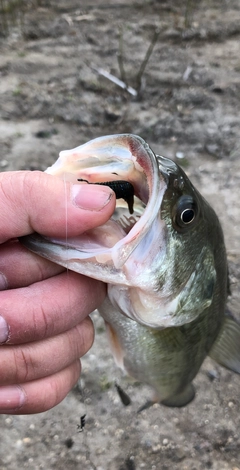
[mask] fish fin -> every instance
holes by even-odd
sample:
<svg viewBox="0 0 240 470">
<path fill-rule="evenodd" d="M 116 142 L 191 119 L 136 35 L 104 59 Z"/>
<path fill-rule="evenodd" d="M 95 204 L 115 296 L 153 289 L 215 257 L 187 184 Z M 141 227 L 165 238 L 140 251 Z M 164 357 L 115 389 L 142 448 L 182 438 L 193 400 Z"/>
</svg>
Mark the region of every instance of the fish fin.
<svg viewBox="0 0 240 470">
<path fill-rule="evenodd" d="M 121 386 L 115 381 L 115 386 L 122 403 L 125 406 L 129 406 L 131 404 L 131 400 L 127 393 L 123 390 Z"/>
<path fill-rule="evenodd" d="M 182 392 L 175 395 L 169 398 L 162 400 L 161 403 L 162 404 L 169 407 L 182 407 L 188 404 L 189 403 L 194 399 L 195 395 L 195 391 L 194 387 L 190 382 L 185 388 Z"/>
<path fill-rule="evenodd" d="M 115 361 L 118 367 L 125 371 L 124 362 L 124 354 L 121 346 L 116 332 L 112 326 L 112 325 L 105 321 L 105 324 L 108 337 L 110 345 L 110 348 Z"/>
<path fill-rule="evenodd" d="M 240 374 L 240 324 L 235 318 L 228 314 L 227 314 L 221 331 L 209 353 L 210 357 L 223 366 L 239 374 Z"/>
<path fill-rule="evenodd" d="M 137 414 L 140 413 L 145 410 L 149 408 L 155 404 L 156 402 L 157 401 L 149 400 L 144 403 L 146 404 L 144 404 L 137 410 Z"/>
</svg>

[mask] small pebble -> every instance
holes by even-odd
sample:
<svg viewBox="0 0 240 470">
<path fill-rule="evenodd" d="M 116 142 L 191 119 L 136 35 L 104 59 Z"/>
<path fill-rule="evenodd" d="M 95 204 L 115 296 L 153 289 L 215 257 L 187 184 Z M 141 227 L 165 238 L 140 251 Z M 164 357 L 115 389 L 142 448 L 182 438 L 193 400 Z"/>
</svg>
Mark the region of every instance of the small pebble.
<svg viewBox="0 0 240 470">
<path fill-rule="evenodd" d="M 183 159 L 185 156 L 183 152 L 179 151 L 177 153 L 176 151 L 176 156 L 175 154 L 176 158 L 181 159 Z"/>
<path fill-rule="evenodd" d="M 27 446 L 31 445 L 32 441 L 32 439 L 28 437 L 24 437 L 26 438 L 23 438 L 23 441 L 24 445 L 28 445 Z"/>
<path fill-rule="evenodd" d="M 23 443 L 24 442 L 20 439 L 19 438 L 16 442 L 15 447 L 19 449 L 20 448 L 22 447 Z"/>
<path fill-rule="evenodd" d="M 212 381 L 216 379 L 218 379 L 219 376 L 217 371 L 215 370 L 210 370 L 208 371 L 207 372 L 207 377 Z"/>
<path fill-rule="evenodd" d="M 12 418 L 9 417 L 5 419 L 5 422 L 7 425 L 12 424 L 13 421 Z"/>
</svg>

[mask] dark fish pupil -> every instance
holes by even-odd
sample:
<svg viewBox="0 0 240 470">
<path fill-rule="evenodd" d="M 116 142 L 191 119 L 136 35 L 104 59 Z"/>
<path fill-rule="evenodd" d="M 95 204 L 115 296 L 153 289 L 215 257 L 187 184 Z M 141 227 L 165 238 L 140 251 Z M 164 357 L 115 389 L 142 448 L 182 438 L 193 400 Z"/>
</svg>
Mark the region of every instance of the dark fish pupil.
<svg viewBox="0 0 240 470">
<path fill-rule="evenodd" d="M 195 213 L 193 209 L 189 208 L 187 209 L 185 209 L 181 214 L 181 219 L 184 224 L 188 224 L 192 222 L 195 217 Z"/>
</svg>

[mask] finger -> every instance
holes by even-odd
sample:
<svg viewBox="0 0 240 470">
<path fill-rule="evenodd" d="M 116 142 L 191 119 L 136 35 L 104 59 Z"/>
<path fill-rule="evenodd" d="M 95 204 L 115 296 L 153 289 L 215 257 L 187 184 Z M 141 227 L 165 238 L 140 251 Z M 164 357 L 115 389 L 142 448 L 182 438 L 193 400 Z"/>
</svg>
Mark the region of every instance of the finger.
<svg viewBox="0 0 240 470">
<path fill-rule="evenodd" d="M 6 386 L 0 387 L 0 414 L 27 414 L 44 412 L 52 408 L 62 401 L 68 393 L 77 382 L 79 378 L 81 370 L 81 365 L 79 359 L 73 363 L 73 364 L 51 376 L 47 377 L 24 384 L 16 386 Z"/>
<path fill-rule="evenodd" d="M 9 289 L 14 289 L 20 287 L 24 287 L 56 275 L 64 271 L 64 268 L 49 261 L 31 252 L 24 247 L 15 239 L 0 245 L 0 290 Z"/>
<path fill-rule="evenodd" d="M 115 206 L 115 197 L 113 192 L 109 187 L 97 185 L 74 184 L 60 180 L 59 178 L 40 172 L 21 171 L 19 172 L 8 172 L 0 174 L 0 184 L 1 188 L 0 209 L 1 218 L 0 223 L 0 243 L 12 238 L 20 237 L 35 231 L 46 236 L 52 236 L 65 237 L 66 233 L 70 236 L 75 236 L 84 231 L 96 226 L 103 224 L 111 216 Z"/>
<path fill-rule="evenodd" d="M 106 292 L 106 288 L 104 284 L 100 282 L 75 273 L 70 271 L 66 271 L 59 275 L 32 285 L 31 286 L 12 290 L 0 291 L 0 337 L 1 343 L 7 342 L 9 344 L 26 343 L 39 340 L 53 336 L 73 328 L 103 302 Z M 7 324 L 5 329 L 4 322 Z"/>
<path fill-rule="evenodd" d="M 1 385 L 6 385 L 19 384 L 32 381 L 41 378 L 52 375 L 72 364 L 75 360 L 81 357 L 89 350 L 92 345 L 94 337 L 94 331 L 92 321 L 88 318 L 69 331 L 54 337 L 45 340 L 23 345 L 13 346 L 1 346 L 0 351 L 0 369 Z"/>
</svg>

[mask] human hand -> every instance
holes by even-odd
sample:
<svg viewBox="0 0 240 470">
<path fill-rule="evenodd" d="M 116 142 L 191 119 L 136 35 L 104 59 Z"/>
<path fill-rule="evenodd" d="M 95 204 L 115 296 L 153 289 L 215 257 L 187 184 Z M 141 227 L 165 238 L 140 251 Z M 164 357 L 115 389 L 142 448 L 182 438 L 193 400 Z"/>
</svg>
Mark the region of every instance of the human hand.
<svg viewBox="0 0 240 470">
<path fill-rule="evenodd" d="M 94 336 L 92 322 L 88 316 L 104 299 L 106 287 L 103 283 L 69 271 L 28 251 L 19 242 L 17 238 L 35 231 L 46 236 L 64 237 L 66 233 L 66 213 L 68 236 L 76 236 L 88 229 L 101 225 L 109 219 L 115 207 L 114 194 L 108 187 L 89 185 L 73 185 L 41 172 L 27 172 L 8 172 L 0 174 L 0 354 L 0 413 L 13 414 L 37 413 L 49 409 L 57 404 L 63 399 L 79 378 L 81 367 L 79 359 L 91 347 Z"/>
</svg>

